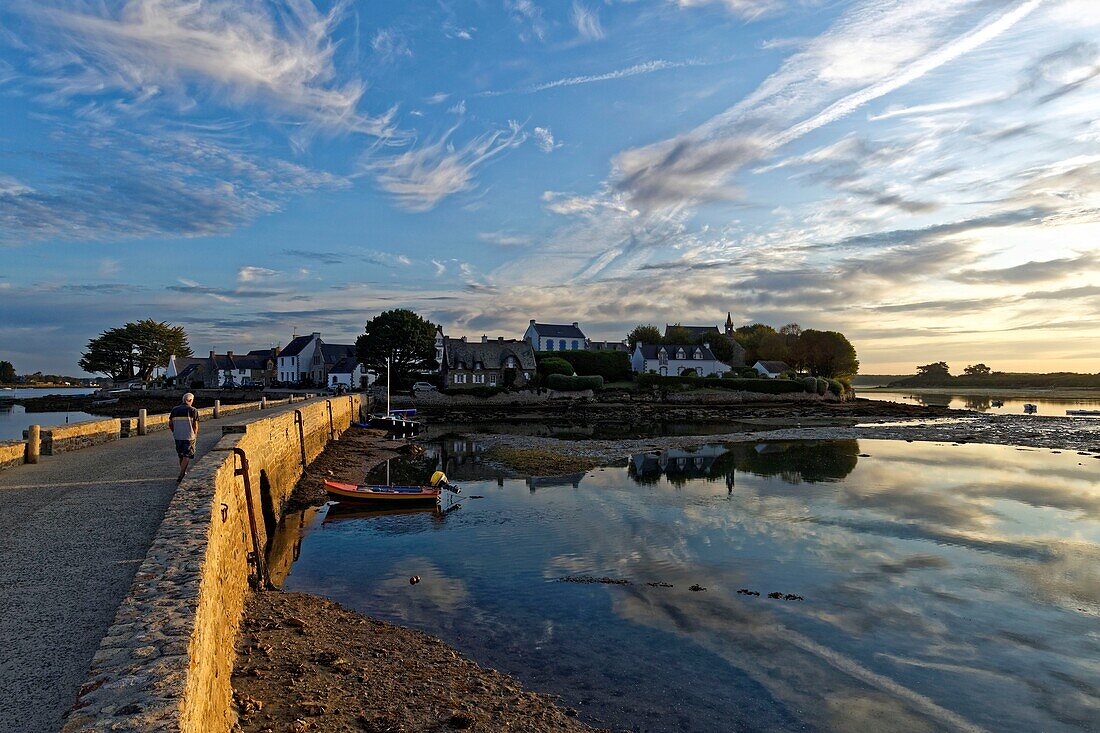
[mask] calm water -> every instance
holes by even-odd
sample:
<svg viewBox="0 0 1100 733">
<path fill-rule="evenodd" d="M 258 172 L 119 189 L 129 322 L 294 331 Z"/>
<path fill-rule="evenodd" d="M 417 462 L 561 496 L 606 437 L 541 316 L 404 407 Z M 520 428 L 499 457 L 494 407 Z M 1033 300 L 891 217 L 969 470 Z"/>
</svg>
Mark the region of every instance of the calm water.
<svg viewBox="0 0 1100 733">
<path fill-rule="evenodd" d="M 901 391 L 895 392 L 877 392 L 861 391 L 857 389 L 858 396 L 869 400 L 898 402 L 907 404 L 939 406 L 962 410 L 970 410 L 1000 414 L 1024 414 L 1024 405 L 1028 403 L 1037 405 L 1039 415 L 1056 416 L 1066 416 L 1066 411 L 1073 409 L 1100 410 L 1100 394 L 1094 399 L 1063 398 L 1051 397 L 1008 398 L 984 395 L 953 395 L 948 392 L 932 394 Z M 992 404 L 997 401 L 1003 402 L 999 407 Z"/>
<path fill-rule="evenodd" d="M 623 468 L 608 468 L 558 480 L 463 481 L 466 504 L 451 513 L 349 514 L 338 507 L 289 518 L 305 528 L 278 539 L 283 569 L 299 553 L 284 588 L 322 594 L 365 613 L 435 633 L 485 665 L 512 673 L 534 689 L 560 694 L 590 722 L 636 731 L 941 731 L 1091 731 L 1100 721 L 1100 463 L 1092 456 L 991 446 L 845 441 L 746 445 L 637 455 Z M 585 585 L 556 581 L 581 574 L 631 580 L 631 585 Z M 772 590 L 805 597 L 802 601 L 768 599 Z"/>
<path fill-rule="evenodd" d="M 0 389 L 0 397 L 17 397 L 21 398 L 26 397 L 40 397 L 52 395 L 82 395 L 91 394 L 99 390 L 91 388 L 50 387 L 52 388 L 8 388 Z"/>
<path fill-rule="evenodd" d="M 102 416 L 96 416 L 80 411 L 58 412 L 40 412 L 26 413 L 22 405 L 0 406 L 0 440 L 17 440 L 22 439 L 22 433 L 30 424 L 38 424 L 42 426 L 65 424 L 97 419 L 102 419 Z"/>
</svg>

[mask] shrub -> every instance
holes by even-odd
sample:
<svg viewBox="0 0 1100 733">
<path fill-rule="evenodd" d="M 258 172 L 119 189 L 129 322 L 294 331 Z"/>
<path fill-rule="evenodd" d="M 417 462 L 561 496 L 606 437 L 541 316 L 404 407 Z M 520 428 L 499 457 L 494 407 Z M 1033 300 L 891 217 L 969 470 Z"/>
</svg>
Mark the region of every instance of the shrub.
<svg viewBox="0 0 1100 733">
<path fill-rule="evenodd" d="M 441 390 L 443 394 L 452 395 L 469 395 L 482 398 L 487 398 L 506 391 L 504 388 L 484 385 L 479 385 L 471 388 L 449 388 Z"/>
<path fill-rule="evenodd" d="M 816 380 L 816 394 L 824 396 L 828 388 L 828 380 L 819 376 Z"/>
<path fill-rule="evenodd" d="M 787 380 L 728 378 L 666 377 L 655 374 L 642 374 L 636 379 L 640 388 L 654 387 L 674 391 L 681 391 L 685 389 L 708 387 L 768 394 L 788 394 L 808 391 L 801 381 Z M 816 379 L 813 386 L 816 390 Z"/>
<path fill-rule="evenodd" d="M 750 367 L 733 367 L 730 371 L 722 375 L 725 379 L 746 378 L 755 378 L 760 375 L 755 370 Z"/>
<path fill-rule="evenodd" d="M 582 376 L 602 376 L 606 382 L 632 380 L 632 371 L 629 354 L 620 351 L 586 350 L 576 351 L 548 352 L 538 352 L 537 356 L 541 368 L 541 363 L 548 359 L 563 360 L 571 365 L 575 374 Z"/>
<path fill-rule="evenodd" d="M 571 363 L 559 357 L 547 357 L 537 361 L 537 371 L 545 376 L 556 375 L 572 375 L 574 372 L 574 368 Z"/>
<path fill-rule="evenodd" d="M 838 396 L 841 396 L 846 392 L 843 385 L 838 379 L 828 379 L 828 391 Z"/>
<path fill-rule="evenodd" d="M 817 382 L 816 377 L 808 376 L 800 380 L 806 392 L 812 393 L 816 392 L 817 386 Z"/>
<path fill-rule="evenodd" d="M 602 388 L 604 381 L 603 377 L 598 375 L 582 376 L 571 376 L 559 374 L 551 374 L 548 378 L 548 386 L 552 389 L 560 391 L 578 391 L 590 389 L 595 390 Z"/>
</svg>

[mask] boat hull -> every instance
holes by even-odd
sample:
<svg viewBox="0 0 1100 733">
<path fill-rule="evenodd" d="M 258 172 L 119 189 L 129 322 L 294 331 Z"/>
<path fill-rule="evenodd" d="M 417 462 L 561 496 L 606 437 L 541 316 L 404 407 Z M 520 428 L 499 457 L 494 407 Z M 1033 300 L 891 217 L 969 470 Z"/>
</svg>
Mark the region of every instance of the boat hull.
<svg viewBox="0 0 1100 733">
<path fill-rule="evenodd" d="M 326 491 L 332 496 L 342 501 L 348 501 L 399 506 L 432 503 L 436 503 L 440 496 L 441 490 L 429 487 L 388 487 L 339 483 L 325 480 L 324 484 Z"/>
</svg>

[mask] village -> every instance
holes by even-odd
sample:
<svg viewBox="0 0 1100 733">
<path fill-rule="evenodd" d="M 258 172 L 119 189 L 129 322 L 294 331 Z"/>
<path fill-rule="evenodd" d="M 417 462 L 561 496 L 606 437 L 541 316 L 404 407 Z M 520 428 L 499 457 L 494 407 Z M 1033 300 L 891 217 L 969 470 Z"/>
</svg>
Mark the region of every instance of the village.
<svg viewBox="0 0 1100 733">
<path fill-rule="evenodd" d="M 563 391 L 574 383 L 589 388 L 638 380 L 641 375 L 665 378 L 785 379 L 851 377 L 842 367 L 823 370 L 790 358 L 792 341 L 797 341 L 802 331 L 792 324 L 778 332 L 760 323 L 735 329 L 732 314 L 727 314 L 724 326 L 665 324 L 663 331 L 651 326 L 639 326 L 622 340 L 593 340 L 578 321 L 566 324 L 540 322 L 533 318 L 520 338 L 483 335 L 476 337 L 448 335 L 440 325 L 434 328 L 433 355 L 412 372 L 414 383 L 393 385 L 408 391 L 489 392 L 496 390 L 521 390 L 549 386 L 549 376 L 601 377 L 602 383 L 555 381 Z M 192 389 L 272 389 L 321 388 L 337 394 L 367 388 L 379 379 L 381 370 L 364 363 L 356 344 L 327 342 L 319 330 L 306 335 L 293 334 L 286 345 L 243 351 L 209 352 L 206 357 L 171 355 L 152 381 L 158 386 Z M 761 330 L 777 338 L 770 345 L 759 341 Z M 126 386 L 143 387 L 127 379 Z"/>
</svg>

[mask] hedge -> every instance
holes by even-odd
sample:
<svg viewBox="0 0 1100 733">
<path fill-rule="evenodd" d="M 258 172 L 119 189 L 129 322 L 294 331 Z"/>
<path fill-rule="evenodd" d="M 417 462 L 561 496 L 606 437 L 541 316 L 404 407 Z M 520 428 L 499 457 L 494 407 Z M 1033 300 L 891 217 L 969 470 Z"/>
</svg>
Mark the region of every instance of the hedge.
<svg viewBox="0 0 1100 733">
<path fill-rule="evenodd" d="M 707 387 L 768 394 L 802 393 L 808 391 L 800 381 L 769 379 L 674 377 L 667 377 L 654 374 L 640 374 L 637 378 L 638 387 L 674 387 L 688 386 L 696 388 Z M 816 390 L 816 379 L 814 385 Z"/>
<path fill-rule="evenodd" d="M 538 373 L 545 375 L 570 375 L 574 374 L 574 368 L 571 363 L 557 356 L 552 356 L 537 360 L 537 367 Z"/>
<path fill-rule="evenodd" d="M 824 396 L 828 389 L 829 384 L 827 379 L 820 377 L 816 378 L 816 391 L 818 395 Z"/>
<path fill-rule="evenodd" d="M 539 361 L 540 371 L 542 371 L 542 363 L 550 359 L 567 361 L 577 375 L 584 376 L 599 375 L 609 382 L 620 381 L 629 381 L 632 377 L 632 369 L 629 356 L 626 352 L 618 351 L 594 350 L 575 350 L 577 351 L 537 352 L 536 357 Z"/>
<path fill-rule="evenodd" d="M 597 375 L 591 376 L 569 376 L 558 374 L 551 374 L 548 378 L 548 385 L 551 389 L 561 391 L 578 391 L 590 389 L 595 390 L 602 388 L 604 381 L 603 377 Z"/>
</svg>

